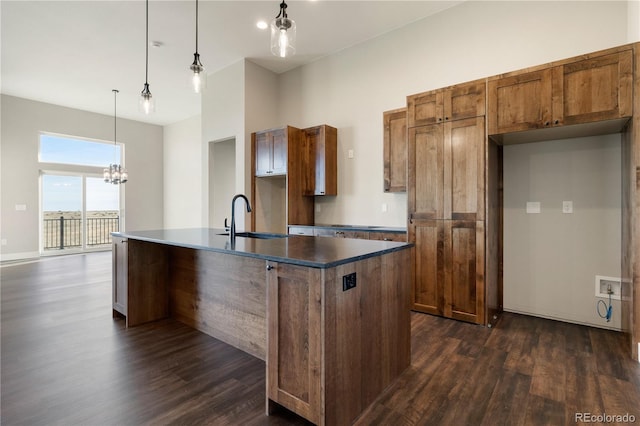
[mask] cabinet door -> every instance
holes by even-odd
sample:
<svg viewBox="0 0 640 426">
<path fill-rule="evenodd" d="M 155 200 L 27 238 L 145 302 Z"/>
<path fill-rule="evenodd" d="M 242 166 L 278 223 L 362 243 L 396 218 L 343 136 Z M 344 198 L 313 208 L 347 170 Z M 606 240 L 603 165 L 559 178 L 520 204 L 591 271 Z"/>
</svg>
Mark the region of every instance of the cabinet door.
<svg viewBox="0 0 640 426">
<path fill-rule="evenodd" d="M 443 91 L 443 121 L 453 121 L 468 118 L 476 117 L 485 115 L 486 93 L 486 81 L 482 80 L 449 87 Z"/>
<path fill-rule="evenodd" d="M 327 125 L 322 125 L 309 128 L 303 130 L 306 141 L 305 145 L 309 151 L 309 158 L 307 167 L 312 169 L 311 177 L 313 181 L 310 186 L 309 195 L 337 195 L 337 129 Z"/>
<path fill-rule="evenodd" d="M 267 398 L 297 413 L 314 423 L 319 424 L 322 413 L 322 383 L 321 312 L 322 308 L 321 281 L 321 270 L 287 264 L 268 262 L 267 270 L 267 320 L 268 336 L 266 392 Z"/>
<path fill-rule="evenodd" d="M 415 248 L 412 252 L 414 257 L 414 284 L 412 290 L 413 310 L 438 315 L 443 315 L 444 297 L 444 273 L 445 269 L 444 262 L 444 220 L 412 220 L 409 226 L 409 241 L 415 244 Z"/>
<path fill-rule="evenodd" d="M 444 174 L 443 169 L 444 156 L 443 125 L 431 125 L 418 127 L 409 129 L 408 178 L 408 209 L 409 217 L 415 219 L 441 219 L 443 215 L 443 184 Z"/>
<path fill-rule="evenodd" d="M 272 141 L 271 168 L 273 174 L 287 174 L 287 155 L 288 139 L 287 128 L 273 130 L 269 133 Z"/>
<path fill-rule="evenodd" d="M 383 113 L 383 142 L 384 192 L 406 192 L 407 166 L 407 108 L 400 109 L 389 111 Z"/>
<path fill-rule="evenodd" d="M 484 324 L 484 223 L 468 221 L 444 221 L 445 242 L 444 247 L 444 315 L 451 318 L 480 324 Z"/>
<path fill-rule="evenodd" d="M 255 163 L 255 176 L 262 176 L 272 174 L 272 166 L 273 144 L 271 136 L 269 132 L 257 132 L 253 134 L 254 141 Z"/>
<path fill-rule="evenodd" d="M 598 57 L 559 66 L 553 68 L 553 116 L 554 124 L 563 124 L 567 125 L 615 119 L 632 116 L 632 50 Z"/>
<path fill-rule="evenodd" d="M 484 180 L 485 133 L 484 116 L 444 123 L 444 218 L 460 220 L 482 220 L 484 216 L 485 185 Z"/>
<path fill-rule="evenodd" d="M 551 125 L 552 88 L 551 77 L 551 68 L 538 71 L 490 80 L 488 84 L 488 128 L 490 135 L 521 131 L 547 127 Z"/>
<path fill-rule="evenodd" d="M 127 317 L 127 303 L 128 281 L 128 260 L 127 239 L 119 237 L 112 237 L 112 285 L 113 307 L 114 315 L 117 312 Z"/>
<path fill-rule="evenodd" d="M 407 127 L 414 127 L 434 124 L 442 122 L 443 112 L 443 95 L 442 90 L 437 90 L 408 96 L 407 99 Z"/>
</svg>

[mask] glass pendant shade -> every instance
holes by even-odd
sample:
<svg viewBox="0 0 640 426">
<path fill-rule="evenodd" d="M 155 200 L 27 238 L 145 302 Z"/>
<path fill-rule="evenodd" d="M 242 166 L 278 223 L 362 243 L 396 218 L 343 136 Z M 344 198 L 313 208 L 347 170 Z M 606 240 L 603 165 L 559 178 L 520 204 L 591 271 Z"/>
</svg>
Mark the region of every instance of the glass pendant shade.
<svg viewBox="0 0 640 426">
<path fill-rule="evenodd" d="M 296 26 L 295 22 L 287 17 L 278 17 L 273 19 L 270 26 L 271 34 L 271 51 L 273 55 L 283 58 L 294 55 L 296 50 L 295 46 L 296 40 Z"/>
<path fill-rule="evenodd" d="M 195 93 L 201 93 L 202 89 L 206 88 L 207 80 L 207 76 L 204 67 L 200 61 L 199 54 L 195 52 L 194 56 L 194 60 L 190 67 L 191 73 L 192 71 L 190 83 Z"/>
<path fill-rule="evenodd" d="M 143 91 L 141 93 L 139 101 L 139 110 L 145 114 L 149 114 L 155 111 L 155 101 L 149 89 L 149 84 L 145 82 Z"/>
</svg>

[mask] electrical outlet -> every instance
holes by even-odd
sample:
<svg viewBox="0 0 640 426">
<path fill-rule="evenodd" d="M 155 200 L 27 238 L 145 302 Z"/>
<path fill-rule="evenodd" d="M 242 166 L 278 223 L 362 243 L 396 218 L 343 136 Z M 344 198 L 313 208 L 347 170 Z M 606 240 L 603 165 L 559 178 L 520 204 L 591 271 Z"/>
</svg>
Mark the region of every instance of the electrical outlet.
<svg viewBox="0 0 640 426">
<path fill-rule="evenodd" d="M 381 209 L 382 212 L 384 213 L 388 211 L 388 207 L 387 203 L 383 203 Z"/>
<path fill-rule="evenodd" d="M 348 157 L 349 159 L 353 159 L 354 157 L 354 150 L 350 149 L 348 151 Z"/>
<path fill-rule="evenodd" d="M 562 204 L 562 212 L 566 214 L 574 213 L 573 212 L 573 205 L 572 201 L 563 201 Z"/>
<path fill-rule="evenodd" d="M 355 272 L 343 276 L 343 291 L 346 291 L 356 287 L 356 274 Z"/>
</svg>

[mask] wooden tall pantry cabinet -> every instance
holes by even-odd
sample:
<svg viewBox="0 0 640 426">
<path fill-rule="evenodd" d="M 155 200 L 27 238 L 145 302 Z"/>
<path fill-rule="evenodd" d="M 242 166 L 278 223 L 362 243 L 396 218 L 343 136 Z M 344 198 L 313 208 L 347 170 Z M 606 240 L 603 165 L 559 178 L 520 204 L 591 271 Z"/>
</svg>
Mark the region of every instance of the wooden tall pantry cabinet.
<svg viewBox="0 0 640 426">
<path fill-rule="evenodd" d="M 413 304 L 415 310 L 485 325 L 485 282 L 484 278 L 485 250 L 485 123 L 486 83 L 476 81 L 407 97 L 408 121 L 408 225 L 409 241 L 415 244 Z"/>
</svg>

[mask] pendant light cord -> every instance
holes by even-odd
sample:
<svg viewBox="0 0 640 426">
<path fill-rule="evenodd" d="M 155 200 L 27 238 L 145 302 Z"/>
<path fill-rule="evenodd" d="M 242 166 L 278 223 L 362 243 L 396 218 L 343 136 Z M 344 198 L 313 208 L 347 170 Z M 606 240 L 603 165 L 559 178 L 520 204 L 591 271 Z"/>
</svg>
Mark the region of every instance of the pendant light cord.
<svg viewBox="0 0 640 426">
<path fill-rule="evenodd" d="M 195 24 L 196 32 L 196 55 L 198 52 L 198 0 L 196 0 L 196 26 Z"/>
<path fill-rule="evenodd" d="M 120 92 L 116 89 L 113 89 L 114 95 L 114 164 L 118 164 L 117 157 L 117 93 Z"/>
<path fill-rule="evenodd" d="M 148 32 L 149 34 L 148 25 L 148 20 L 149 22 L 148 13 L 148 1 L 150 0 L 146 0 L 146 53 L 145 74 L 145 84 L 148 84 L 148 49 L 149 45 L 148 40 Z"/>
</svg>

